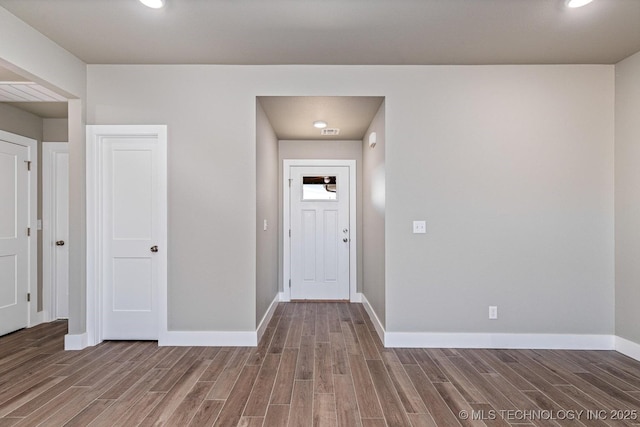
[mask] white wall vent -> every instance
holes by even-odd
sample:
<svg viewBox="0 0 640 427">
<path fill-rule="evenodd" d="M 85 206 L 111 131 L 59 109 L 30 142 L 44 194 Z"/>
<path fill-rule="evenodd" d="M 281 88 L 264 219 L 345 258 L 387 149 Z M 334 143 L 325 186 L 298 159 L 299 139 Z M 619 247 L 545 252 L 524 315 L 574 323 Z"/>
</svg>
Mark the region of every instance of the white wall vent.
<svg viewBox="0 0 640 427">
<path fill-rule="evenodd" d="M 321 135 L 324 136 L 334 136 L 339 135 L 340 131 L 340 129 L 336 128 L 325 128 L 321 130 Z"/>
</svg>

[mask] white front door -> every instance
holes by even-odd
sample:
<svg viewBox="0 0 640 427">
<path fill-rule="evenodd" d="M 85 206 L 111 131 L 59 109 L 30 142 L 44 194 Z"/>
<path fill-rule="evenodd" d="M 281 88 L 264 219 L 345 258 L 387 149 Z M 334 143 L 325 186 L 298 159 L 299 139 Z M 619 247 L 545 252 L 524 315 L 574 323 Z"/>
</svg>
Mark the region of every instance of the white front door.
<svg viewBox="0 0 640 427">
<path fill-rule="evenodd" d="M 0 138 L 0 336 L 28 326 L 28 304 L 27 300 L 28 286 L 28 238 L 27 234 L 28 222 L 28 200 L 29 196 L 27 159 L 29 152 L 27 147 L 11 143 Z"/>
<path fill-rule="evenodd" d="M 350 197 L 349 168 L 345 166 L 326 167 L 322 166 L 291 166 L 290 172 L 291 186 L 290 194 L 291 260 L 291 299 L 310 300 L 346 300 L 350 298 L 349 266 L 350 240 L 349 218 Z"/>
<path fill-rule="evenodd" d="M 159 245 L 162 232 L 160 216 L 163 209 L 160 184 L 161 163 L 158 139 L 132 136 L 103 138 L 102 149 L 103 168 L 102 173 L 102 192 L 103 222 L 102 226 L 103 256 L 103 306 L 102 339 L 136 339 L 157 340 L 159 335 L 159 279 L 161 272 L 161 263 L 157 253 L 168 249 Z"/>
</svg>

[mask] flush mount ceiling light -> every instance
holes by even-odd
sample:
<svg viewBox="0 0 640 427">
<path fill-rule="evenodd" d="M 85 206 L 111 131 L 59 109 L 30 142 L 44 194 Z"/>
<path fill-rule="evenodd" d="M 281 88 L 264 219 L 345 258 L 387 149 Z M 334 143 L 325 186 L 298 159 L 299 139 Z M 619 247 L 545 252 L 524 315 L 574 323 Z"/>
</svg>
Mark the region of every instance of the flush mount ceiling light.
<svg viewBox="0 0 640 427">
<path fill-rule="evenodd" d="M 567 7 L 572 8 L 576 8 L 584 6 L 592 2 L 594 0 L 566 0 L 565 3 Z"/>
<path fill-rule="evenodd" d="M 327 127 L 327 122 L 319 120 L 313 122 L 313 125 L 315 128 L 322 129 Z"/>
<path fill-rule="evenodd" d="M 146 6 L 154 9 L 158 9 L 163 7 L 165 3 L 165 0 L 140 0 L 140 2 Z"/>
</svg>

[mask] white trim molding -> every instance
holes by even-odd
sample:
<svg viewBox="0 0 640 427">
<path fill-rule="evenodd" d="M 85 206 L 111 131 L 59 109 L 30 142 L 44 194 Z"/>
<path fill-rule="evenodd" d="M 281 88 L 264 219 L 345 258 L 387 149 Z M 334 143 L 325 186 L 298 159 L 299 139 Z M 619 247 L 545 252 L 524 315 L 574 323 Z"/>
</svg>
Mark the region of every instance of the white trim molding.
<svg viewBox="0 0 640 427">
<path fill-rule="evenodd" d="M 610 335 L 554 334 L 487 333 L 460 333 L 396 332 L 385 332 L 384 347 L 398 348 L 475 348 L 498 349 L 552 349 L 575 350 L 614 350 L 614 337 Z"/>
<path fill-rule="evenodd" d="M 277 306 L 280 301 L 280 294 L 278 293 L 270 305 L 259 324 L 256 331 L 257 335 L 257 342 L 259 342 L 263 335 L 276 310 Z"/>
<path fill-rule="evenodd" d="M 350 194 L 349 218 L 350 238 L 352 242 L 357 242 L 357 185 L 356 160 L 312 159 L 283 159 L 283 194 L 283 248 L 283 282 L 282 287 L 285 298 L 280 301 L 290 301 L 290 294 L 289 281 L 291 277 L 290 258 L 291 249 L 289 244 L 290 238 L 288 233 L 290 228 L 290 189 L 289 184 L 291 166 L 325 166 L 329 167 L 338 166 L 345 166 L 349 168 Z M 358 298 L 357 287 L 357 244 L 351 244 L 349 250 L 349 281 L 350 291 L 349 289 L 350 302 L 357 302 Z"/>
<path fill-rule="evenodd" d="M 385 348 L 468 348 L 505 349 L 554 349 L 577 350 L 618 350 L 618 339 L 612 335 L 584 334 L 531 334 L 509 333 L 452 333 L 430 332 L 389 332 L 385 330 L 377 315 L 364 295 L 362 295 L 362 302 Z M 638 357 L 640 361 L 640 345 L 635 344 Z M 626 344 L 626 348 L 633 354 L 631 345 Z"/>
<path fill-rule="evenodd" d="M 634 359 L 640 361 L 640 344 L 631 341 L 622 337 L 616 336 L 615 339 L 615 349 L 616 351 Z"/>
<path fill-rule="evenodd" d="M 66 334 L 64 338 L 64 350 L 81 350 L 89 346 L 87 333 L 83 333 L 81 334 Z"/>
<path fill-rule="evenodd" d="M 381 341 L 385 344 L 385 337 L 386 333 L 383 325 L 379 318 L 372 307 L 364 294 L 360 293 L 358 295 L 360 303 L 362 303 L 372 322 Z"/>
</svg>

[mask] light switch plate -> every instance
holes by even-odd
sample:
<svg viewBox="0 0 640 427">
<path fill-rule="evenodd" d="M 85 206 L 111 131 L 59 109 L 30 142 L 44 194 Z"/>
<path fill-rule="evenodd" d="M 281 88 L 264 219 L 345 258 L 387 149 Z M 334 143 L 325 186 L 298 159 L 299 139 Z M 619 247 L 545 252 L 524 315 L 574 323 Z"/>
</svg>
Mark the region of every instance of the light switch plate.
<svg viewBox="0 0 640 427">
<path fill-rule="evenodd" d="M 425 234 L 426 232 L 426 221 L 413 221 L 413 233 L 416 234 Z"/>
<path fill-rule="evenodd" d="M 498 307 L 496 306 L 489 306 L 489 319 L 493 320 L 498 319 Z"/>
</svg>

